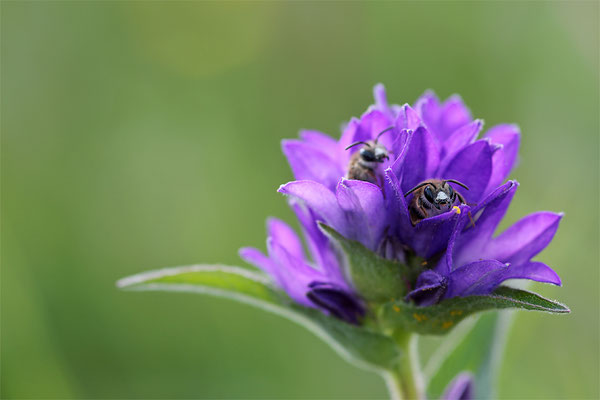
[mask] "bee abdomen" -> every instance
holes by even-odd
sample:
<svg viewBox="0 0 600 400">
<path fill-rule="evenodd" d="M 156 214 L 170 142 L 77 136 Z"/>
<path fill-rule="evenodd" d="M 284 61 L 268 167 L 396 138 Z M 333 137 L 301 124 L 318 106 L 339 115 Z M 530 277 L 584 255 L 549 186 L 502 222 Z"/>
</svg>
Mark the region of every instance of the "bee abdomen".
<svg viewBox="0 0 600 400">
<path fill-rule="evenodd" d="M 376 184 L 377 180 L 376 176 L 373 170 L 362 167 L 355 164 L 350 166 L 347 176 L 348 179 L 360 180 L 365 181 Z"/>
</svg>

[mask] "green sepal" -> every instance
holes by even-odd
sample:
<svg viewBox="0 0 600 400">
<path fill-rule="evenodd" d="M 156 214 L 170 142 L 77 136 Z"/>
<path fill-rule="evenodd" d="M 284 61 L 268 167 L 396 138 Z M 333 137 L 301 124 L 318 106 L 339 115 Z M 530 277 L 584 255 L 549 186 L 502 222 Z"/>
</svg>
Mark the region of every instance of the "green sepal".
<svg viewBox="0 0 600 400">
<path fill-rule="evenodd" d="M 447 333 L 463 319 L 474 313 L 487 310 L 513 308 L 548 312 L 553 313 L 566 313 L 571 312 L 565 305 L 545 298 L 537 294 L 522 290 L 501 286 L 489 295 L 458 297 L 447 299 L 435 305 L 425 307 L 421 307 L 399 300 L 388 303 L 380 307 L 379 316 L 383 328 L 391 330 L 400 329 L 425 334 L 433 334 L 438 335 Z"/>
<path fill-rule="evenodd" d="M 346 260 L 345 266 L 346 274 L 361 297 L 369 302 L 383 303 L 395 299 L 400 299 L 405 296 L 409 271 L 408 267 L 398 262 L 382 258 L 357 241 L 347 239 L 332 228 L 319 222 L 320 229 L 341 248 Z"/>
<path fill-rule="evenodd" d="M 343 358 L 360 367 L 377 370 L 390 369 L 398 362 L 400 351 L 391 338 L 365 328 L 349 324 L 334 317 L 324 315 L 321 311 L 296 304 L 284 293 L 275 287 L 267 276 L 260 272 L 237 267 L 214 265 L 196 265 L 192 266 L 169 268 L 148 272 L 124 278 L 117 282 L 117 286 L 122 289 L 140 291 L 167 291 L 205 294 L 227 298 L 255 306 L 287 318 L 305 327 L 333 347 Z"/>
</svg>

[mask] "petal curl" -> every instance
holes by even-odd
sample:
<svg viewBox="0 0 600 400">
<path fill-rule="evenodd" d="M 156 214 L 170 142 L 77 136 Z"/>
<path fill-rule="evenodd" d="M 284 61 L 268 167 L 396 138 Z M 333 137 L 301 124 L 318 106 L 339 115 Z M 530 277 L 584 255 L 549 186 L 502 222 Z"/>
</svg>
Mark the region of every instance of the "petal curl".
<svg viewBox="0 0 600 400">
<path fill-rule="evenodd" d="M 414 289 L 406 296 L 406 300 L 410 300 L 420 306 L 429 306 L 438 303 L 444 295 L 447 288 L 447 280 L 441 275 L 432 270 L 425 270 L 419 275 Z"/>
<path fill-rule="evenodd" d="M 336 153 L 329 153 L 322 147 L 316 144 L 295 140 L 282 140 L 282 147 L 283 152 L 287 158 L 293 172 L 294 176 L 297 180 L 312 180 L 321 183 L 330 188 L 334 188 L 337 182 L 346 172 L 342 170 L 340 162 L 335 157 Z"/>
<path fill-rule="evenodd" d="M 346 218 L 344 213 L 338 204 L 335 194 L 325 186 L 317 182 L 303 180 L 305 181 L 293 181 L 283 185 L 278 190 L 279 192 L 293 197 L 302 201 L 316 213 L 317 217 L 341 233 L 344 234 L 348 229 Z"/>
</svg>

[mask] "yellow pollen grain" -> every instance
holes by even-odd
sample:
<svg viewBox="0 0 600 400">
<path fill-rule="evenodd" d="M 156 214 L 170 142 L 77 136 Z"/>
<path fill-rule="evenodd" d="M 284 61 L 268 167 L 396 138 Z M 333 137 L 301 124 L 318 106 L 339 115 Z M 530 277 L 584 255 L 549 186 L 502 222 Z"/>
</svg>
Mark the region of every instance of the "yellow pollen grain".
<svg viewBox="0 0 600 400">
<path fill-rule="evenodd" d="M 461 211 L 459 207 L 457 206 L 453 206 L 453 210 L 455 210 L 457 214 L 461 214 Z"/>
<path fill-rule="evenodd" d="M 421 264 L 423 266 L 425 266 L 429 263 L 427 261 L 423 261 Z"/>
<path fill-rule="evenodd" d="M 399 307 L 396 305 L 394 305 L 393 308 L 395 312 L 399 312 L 401 311 L 400 307 Z"/>
<path fill-rule="evenodd" d="M 458 316 L 462 315 L 463 311 L 461 310 L 454 310 L 450 312 L 450 315 L 453 316 Z"/>
<path fill-rule="evenodd" d="M 423 321 L 427 319 L 427 316 L 423 314 L 414 313 L 413 316 L 413 318 L 417 320 L 419 322 Z"/>
<path fill-rule="evenodd" d="M 447 329 L 451 327 L 454 323 L 453 321 L 447 321 L 443 323 L 442 326 L 443 329 Z"/>
</svg>

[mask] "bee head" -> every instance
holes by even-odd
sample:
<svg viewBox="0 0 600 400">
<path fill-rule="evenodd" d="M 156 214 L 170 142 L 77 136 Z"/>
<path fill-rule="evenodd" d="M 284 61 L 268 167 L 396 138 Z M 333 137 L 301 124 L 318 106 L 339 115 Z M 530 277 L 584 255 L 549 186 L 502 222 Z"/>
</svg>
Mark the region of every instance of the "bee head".
<svg viewBox="0 0 600 400">
<path fill-rule="evenodd" d="M 460 182 L 452 179 L 446 180 L 436 180 L 426 181 L 421 183 L 406 193 L 405 197 L 419 189 L 421 189 L 424 197 L 427 202 L 439 210 L 443 207 L 448 208 L 455 202 L 458 197 L 461 203 L 465 203 L 464 198 L 451 187 L 447 182 L 451 182 L 459 185 L 468 190 L 467 186 Z"/>
<path fill-rule="evenodd" d="M 454 202 L 454 197 L 453 189 L 448 185 L 443 185 L 440 187 L 436 187 L 433 185 L 427 185 L 424 190 L 424 194 L 426 199 L 438 209 L 442 206 L 447 206 Z"/>
<path fill-rule="evenodd" d="M 385 147 L 381 145 L 374 143 L 370 142 L 360 149 L 359 153 L 362 160 L 366 162 L 370 162 L 383 163 L 384 159 L 389 159 L 388 153 Z"/>
</svg>

